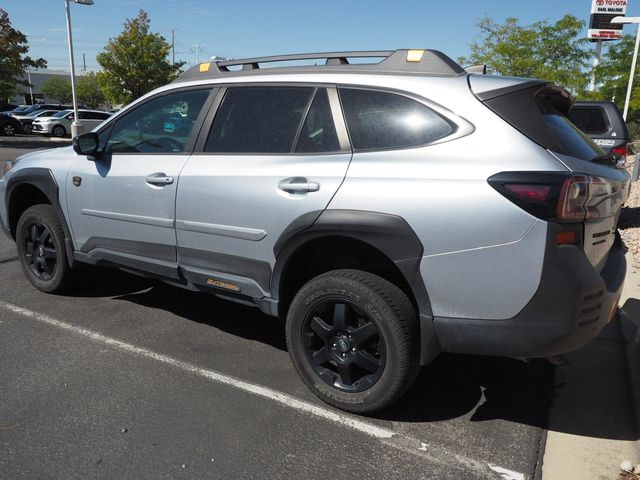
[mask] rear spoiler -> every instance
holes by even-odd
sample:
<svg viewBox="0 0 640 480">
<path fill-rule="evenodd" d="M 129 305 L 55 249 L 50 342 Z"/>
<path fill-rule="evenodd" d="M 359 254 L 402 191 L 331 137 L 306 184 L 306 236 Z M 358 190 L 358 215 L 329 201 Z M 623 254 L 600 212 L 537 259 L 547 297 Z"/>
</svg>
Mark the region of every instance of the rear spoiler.
<svg viewBox="0 0 640 480">
<path fill-rule="evenodd" d="M 486 63 L 481 65 L 477 65 L 465 67 L 466 72 L 469 73 L 486 75 L 487 73 L 487 67 Z"/>
</svg>

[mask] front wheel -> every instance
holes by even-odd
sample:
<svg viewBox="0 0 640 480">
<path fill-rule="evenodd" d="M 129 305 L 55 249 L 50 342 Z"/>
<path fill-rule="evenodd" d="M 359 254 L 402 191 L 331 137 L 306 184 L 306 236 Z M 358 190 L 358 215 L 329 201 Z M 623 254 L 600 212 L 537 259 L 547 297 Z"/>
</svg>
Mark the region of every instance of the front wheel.
<svg viewBox="0 0 640 480">
<path fill-rule="evenodd" d="M 290 355 L 296 369 L 307 386 L 322 400 L 343 410 L 360 413 L 367 413 L 382 409 L 394 402 L 411 386 L 419 370 L 418 330 L 415 310 L 408 298 L 398 287 L 375 275 L 357 270 L 335 270 L 316 277 L 303 286 L 292 301 L 287 318 L 287 342 Z"/>
<path fill-rule="evenodd" d="M 73 272 L 69 265 L 64 243 L 64 234 L 61 223 L 53 206 L 46 204 L 29 207 L 19 219 L 16 231 L 16 243 L 18 255 L 23 272 L 29 281 L 39 290 L 49 293 L 63 293 L 71 284 Z"/>
<path fill-rule="evenodd" d="M 7 122 L 0 126 L 0 130 L 4 136 L 12 136 L 16 133 L 16 129 L 14 125 L 9 122 Z"/>
</svg>

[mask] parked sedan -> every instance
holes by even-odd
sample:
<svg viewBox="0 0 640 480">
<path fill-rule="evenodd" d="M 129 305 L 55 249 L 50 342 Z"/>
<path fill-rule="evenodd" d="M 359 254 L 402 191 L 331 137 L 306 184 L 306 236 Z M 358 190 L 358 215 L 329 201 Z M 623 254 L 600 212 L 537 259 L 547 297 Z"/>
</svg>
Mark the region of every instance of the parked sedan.
<svg viewBox="0 0 640 480">
<path fill-rule="evenodd" d="M 0 113 L 0 135 L 7 136 L 12 136 L 20 131 L 20 123 L 16 119 L 11 116 L 4 113 Z"/>
<path fill-rule="evenodd" d="M 59 112 L 55 110 L 40 110 L 34 113 L 26 115 L 20 114 L 11 116 L 20 122 L 20 129 L 22 133 L 28 134 L 32 134 L 32 123 L 35 118 L 44 117 L 49 117 Z"/>
<path fill-rule="evenodd" d="M 71 130 L 71 124 L 73 121 L 73 110 L 63 110 L 50 117 L 42 117 L 34 119 L 32 123 L 32 133 L 48 135 L 60 137 L 70 134 Z M 108 112 L 93 110 L 83 110 L 78 110 L 79 119 L 86 129 L 91 130 L 100 124 L 105 120 L 111 116 Z"/>
</svg>

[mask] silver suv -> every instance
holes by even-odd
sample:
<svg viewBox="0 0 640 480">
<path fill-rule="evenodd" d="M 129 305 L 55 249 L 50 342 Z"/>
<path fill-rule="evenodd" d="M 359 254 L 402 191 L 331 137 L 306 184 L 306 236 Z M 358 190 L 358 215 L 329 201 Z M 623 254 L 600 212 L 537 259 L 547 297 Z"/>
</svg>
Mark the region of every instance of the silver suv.
<svg viewBox="0 0 640 480">
<path fill-rule="evenodd" d="M 0 185 L 0 215 L 5 232 L 16 241 L 23 272 L 37 289 L 57 294 L 70 286 L 78 264 L 105 264 L 159 278 L 171 284 L 256 306 L 269 315 L 286 317 L 286 333 L 291 359 L 306 385 L 325 402 L 352 412 L 371 412 L 391 404 L 410 387 L 419 370 L 441 351 L 517 357 L 549 357 L 577 349 L 595 337 L 615 313 L 627 268 L 616 222 L 630 186 L 628 173 L 566 119 L 573 100 L 565 90 L 544 81 L 470 74 L 440 52 L 425 49 L 281 56 L 199 64 L 171 84 L 143 96 L 91 132 L 74 138 L 74 146 L 33 153 L 7 164 Z M 305 59 L 305 66 L 280 66 Z M 273 61 L 280 67 L 261 68 Z"/>
</svg>

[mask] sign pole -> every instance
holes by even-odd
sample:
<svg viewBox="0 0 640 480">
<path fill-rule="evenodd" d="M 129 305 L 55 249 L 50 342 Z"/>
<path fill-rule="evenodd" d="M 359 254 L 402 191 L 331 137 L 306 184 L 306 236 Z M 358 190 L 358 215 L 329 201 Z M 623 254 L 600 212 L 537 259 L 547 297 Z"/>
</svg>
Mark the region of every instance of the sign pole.
<svg viewBox="0 0 640 480">
<path fill-rule="evenodd" d="M 636 39 L 634 51 L 630 73 L 628 86 L 624 109 L 623 117 L 626 122 L 627 118 L 628 112 L 632 92 L 637 62 L 638 52 L 640 45 L 640 24 L 638 24 L 638 30 L 636 35 Z"/>
<path fill-rule="evenodd" d="M 596 43 L 595 52 L 595 56 L 593 62 L 593 69 L 591 75 L 590 85 L 589 90 L 590 92 L 594 92 L 596 88 L 596 75 L 595 68 L 599 65 L 601 58 L 603 44 L 603 40 L 598 40 Z"/>
</svg>

